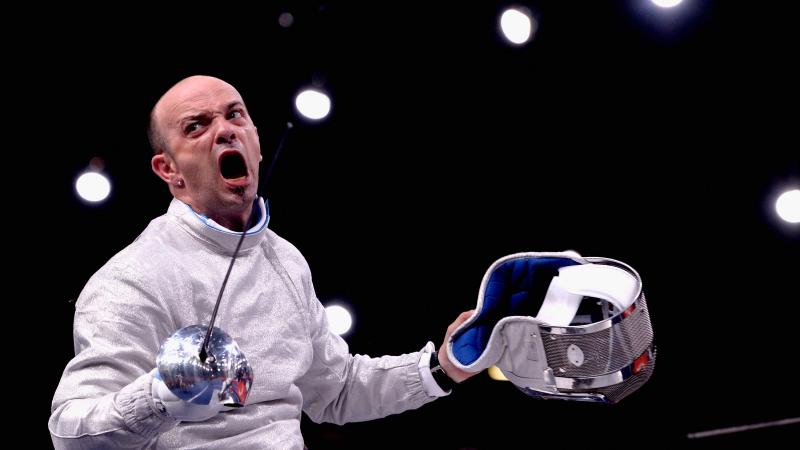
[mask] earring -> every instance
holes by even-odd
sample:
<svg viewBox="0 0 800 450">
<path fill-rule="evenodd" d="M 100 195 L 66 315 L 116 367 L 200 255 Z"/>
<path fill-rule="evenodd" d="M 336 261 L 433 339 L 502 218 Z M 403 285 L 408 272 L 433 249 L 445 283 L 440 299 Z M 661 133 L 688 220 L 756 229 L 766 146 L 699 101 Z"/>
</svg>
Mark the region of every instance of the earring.
<svg viewBox="0 0 800 450">
<path fill-rule="evenodd" d="M 185 184 L 183 179 L 178 179 L 176 183 L 177 187 L 182 188 L 183 188 Z"/>
</svg>

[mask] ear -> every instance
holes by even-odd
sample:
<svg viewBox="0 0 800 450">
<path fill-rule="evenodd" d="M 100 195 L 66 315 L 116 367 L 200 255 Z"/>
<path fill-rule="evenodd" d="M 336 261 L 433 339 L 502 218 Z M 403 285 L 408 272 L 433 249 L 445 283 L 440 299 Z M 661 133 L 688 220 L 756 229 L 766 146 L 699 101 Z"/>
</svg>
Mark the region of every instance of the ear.
<svg viewBox="0 0 800 450">
<path fill-rule="evenodd" d="M 151 168 L 157 176 L 169 184 L 173 184 L 175 182 L 175 178 L 177 171 L 173 159 L 165 152 L 154 155 L 151 161 Z"/>
</svg>

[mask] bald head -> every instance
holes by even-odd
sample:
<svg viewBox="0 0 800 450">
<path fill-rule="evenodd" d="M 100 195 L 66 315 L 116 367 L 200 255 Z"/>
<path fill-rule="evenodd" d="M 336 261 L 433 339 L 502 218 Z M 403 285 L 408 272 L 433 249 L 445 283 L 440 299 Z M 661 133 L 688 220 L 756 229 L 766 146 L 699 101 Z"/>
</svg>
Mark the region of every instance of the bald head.
<svg viewBox="0 0 800 450">
<path fill-rule="evenodd" d="M 165 111 L 174 112 L 175 105 L 185 101 L 209 95 L 209 93 L 221 90 L 231 90 L 241 101 L 241 97 L 234 87 L 225 81 L 215 77 L 202 75 L 196 75 L 182 79 L 163 94 L 150 112 L 147 131 L 149 142 L 154 154 L 169 153 L 169 147 L 164 134 L 163 123 Z"/>
<path fill-rule="evenodd" d="M 225 81 L 210 76 L 193 76 L 182 80 L 170 88 L 158 101 L 151 112 L 148 134 L 155 154 L 151 159 L 151 167 L 155 174 L 165 181 L 174 197 L 230 230 L 241 230 L 247 220 L 257 193 L 260 144 L 257 130 L 238 91 Z"/>
</svg>

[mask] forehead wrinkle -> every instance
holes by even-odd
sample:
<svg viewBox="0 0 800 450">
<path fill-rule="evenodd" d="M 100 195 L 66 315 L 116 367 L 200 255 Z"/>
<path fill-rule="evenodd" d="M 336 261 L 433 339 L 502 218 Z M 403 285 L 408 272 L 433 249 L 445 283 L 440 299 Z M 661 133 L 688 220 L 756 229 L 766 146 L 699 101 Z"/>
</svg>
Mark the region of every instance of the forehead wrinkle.
<svg viewBox="0 0 800 450">
<path fill-rule="evenodd" d="M 238 95 L 233 95 L 223 101 L 217 101 L 212 105 L 209 104 L 210 100 L 217 97 L 204 92 L 200 92 L 190 97 L 180 100 L 168 106 L 167 113 L 174 118 L 172 121 L 173 125 L 180 126 L 181 123 L 188 119 L 209 115 L 213 115 L 218 109 L 220 104 L 222 104 L 221 109 L 224 112 L 236 105 L 244 106 L 243 100 Z"/>
</svg>

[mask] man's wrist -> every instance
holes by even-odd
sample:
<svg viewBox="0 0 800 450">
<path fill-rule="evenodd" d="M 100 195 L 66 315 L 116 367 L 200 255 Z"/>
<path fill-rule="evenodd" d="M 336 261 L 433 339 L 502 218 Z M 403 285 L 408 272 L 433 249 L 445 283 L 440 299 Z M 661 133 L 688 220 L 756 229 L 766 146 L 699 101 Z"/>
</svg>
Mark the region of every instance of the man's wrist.
<svg viewBox="0 0 800 450">
<path fill-rule="evenodd" d="M 447 374 L 439 362 L 437 352 L 433 351 L 431 354 L 430 365 L 430 371 L 437 385 L 445 392 L 450 393 L 455 385 L 456 384 Z"/>
</svg>

